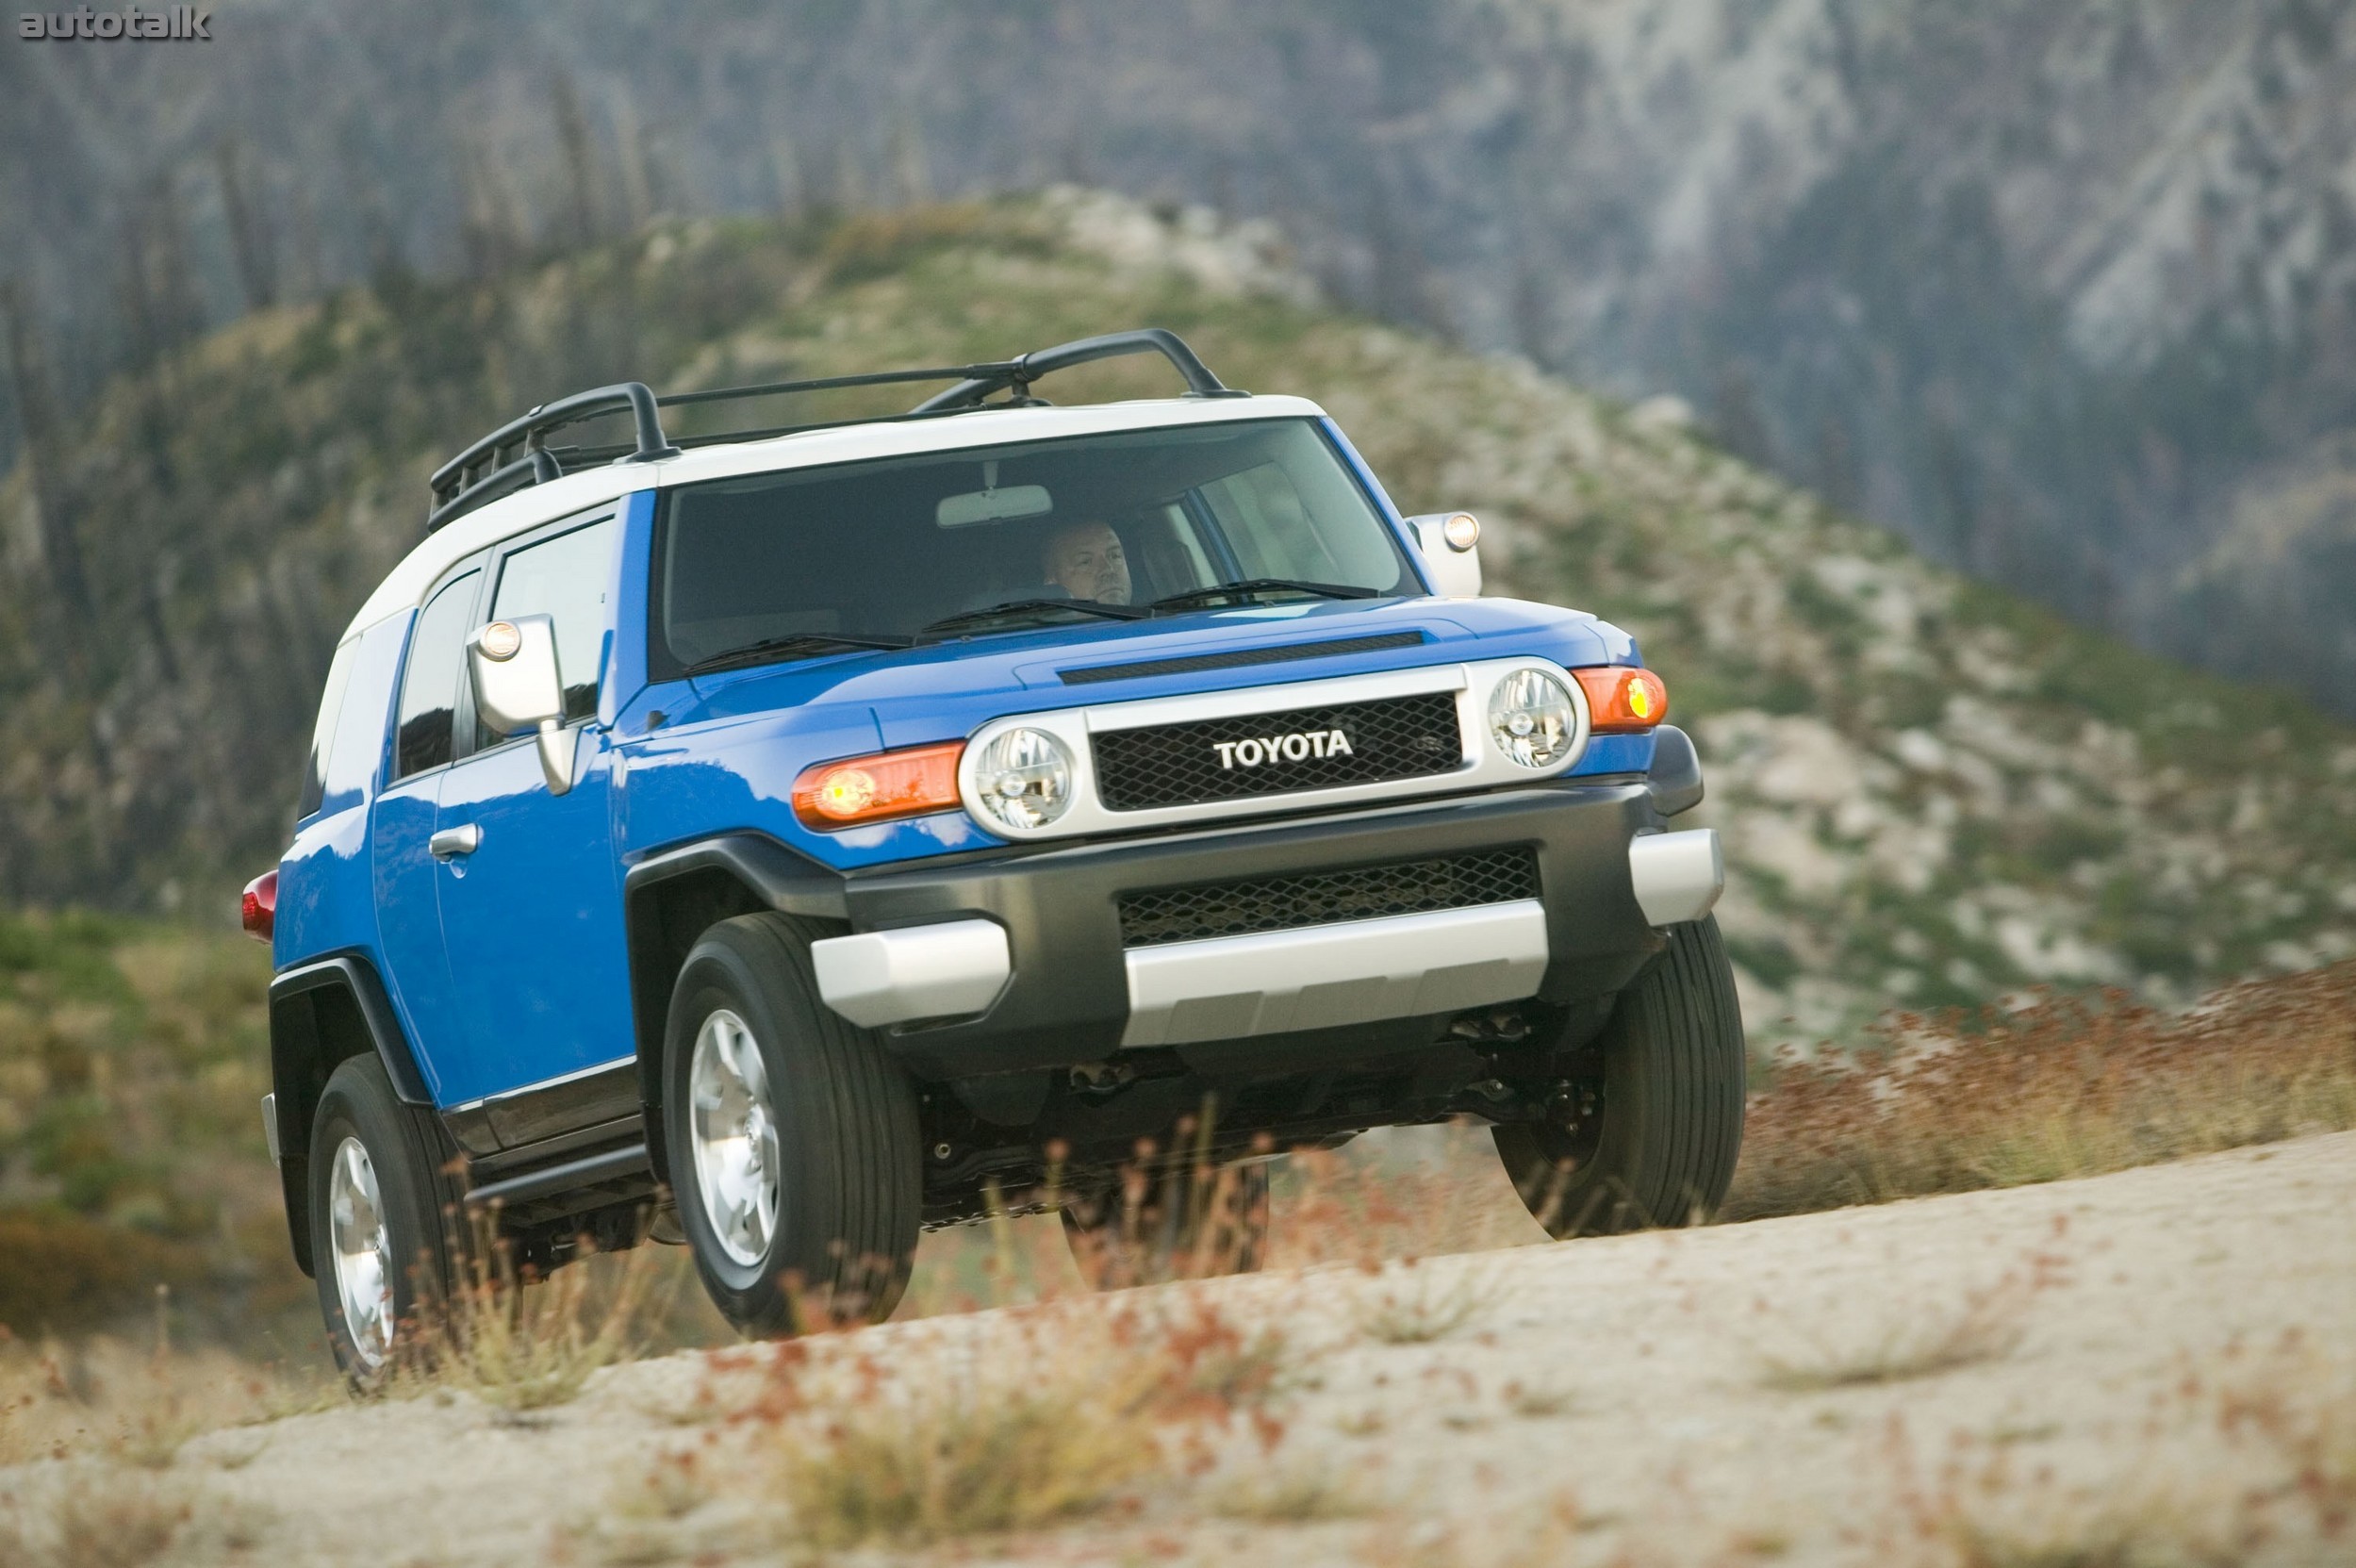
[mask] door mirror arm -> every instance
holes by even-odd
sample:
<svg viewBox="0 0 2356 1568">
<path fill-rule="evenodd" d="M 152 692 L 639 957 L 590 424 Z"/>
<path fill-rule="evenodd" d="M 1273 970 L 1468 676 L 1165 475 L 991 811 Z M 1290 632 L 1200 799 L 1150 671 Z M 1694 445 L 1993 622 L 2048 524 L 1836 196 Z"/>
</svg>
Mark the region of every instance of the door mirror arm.
<svg viewBox="0 0 2356 1568">
<path fill-rule="evenodd" d="M 478 709 L 487 724 L 503 734 L 536 728 L 536 748 L 545 781 L 552 795 L 568 794 L 575 781 L 576 737 L 567 726 L 564 711 L 564 695 L 552 618 L 540 615 L 489 622 L 468 638 L 469 664 Z"/>
<path fill-rule="evenodd" d="M 552 796 L 562 796 L 571 789 L 575 781 L 578 735 L 560 718 L 542 721 L 535 738 L 538 756 L 547 786 Z"/>
</svg>

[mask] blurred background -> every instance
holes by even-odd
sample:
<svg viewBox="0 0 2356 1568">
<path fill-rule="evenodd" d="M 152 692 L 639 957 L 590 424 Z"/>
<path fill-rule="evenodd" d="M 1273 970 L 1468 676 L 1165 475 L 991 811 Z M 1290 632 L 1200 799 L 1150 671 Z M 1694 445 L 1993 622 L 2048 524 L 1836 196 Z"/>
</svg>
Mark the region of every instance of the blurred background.
<svg viewBox="0 0 2356 1568">
<path fill-rule="evenodd" d="M 657 8 L 550 0 L 229 0 L 202 43 L 0 42 L 0 1321 L 28 1332 L 125 1310 L 161 1278 L 217 1326 L 306 1322 L 252 1105 L 265 1085 L 264 953 L 228 931 L 235 887 L 276 857 L 328 652 L 368 587 L 421 536 L 427 471 L 474 435 L 549 397 L 626 376 L 667 388 L 992 356 L 1146 322 L 1182 330 L 1230 383 L 1325 399 L 1409 509 L 1470 506 L 1491 522 L 1492 588 L 1589 607 L 1636 630 L 1702 745 L 1735 874 L 1722 912 L 1756 1045 L 1846 1043 L 1888 1010 L 1980 1005 L 2043 984 L 2180 1005 L 2233 978 L 2306 969 L 2356 952 L 2356 6 L 2316 0 L 837 0 Z M 1150 372 L 1113 367 L 1056 395 L 1151 393 Z"/>
</svg>

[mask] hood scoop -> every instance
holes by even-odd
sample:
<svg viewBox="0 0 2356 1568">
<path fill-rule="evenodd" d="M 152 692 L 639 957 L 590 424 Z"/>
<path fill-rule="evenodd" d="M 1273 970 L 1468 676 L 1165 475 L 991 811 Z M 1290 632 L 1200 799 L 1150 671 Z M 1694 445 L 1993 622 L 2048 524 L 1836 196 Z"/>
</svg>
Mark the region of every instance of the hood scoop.
<svg viewBox="0 0 2356 1568">
<path fill-rule="evenodd" d="M 1289 643 L 1128 663 L 1081 667 L 1057 670 L 1060 681 L 1068 685 L 1194 673 L 1235 668 L 1364 653 L 1417 646 L 1431 640 L 1422 631 L 1403 631 L 1320 641 Z"/>
</svg>

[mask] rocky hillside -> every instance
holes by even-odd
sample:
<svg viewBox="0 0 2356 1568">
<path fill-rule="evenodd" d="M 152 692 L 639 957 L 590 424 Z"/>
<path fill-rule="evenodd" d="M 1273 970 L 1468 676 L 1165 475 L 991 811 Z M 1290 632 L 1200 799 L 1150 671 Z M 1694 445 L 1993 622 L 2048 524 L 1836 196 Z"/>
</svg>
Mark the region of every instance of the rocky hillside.
<svg viewBox="0 0 2356 1568">
<path fill-rule="evenodd" d="M 459 8 L 240 0 L 202 48 L 15 42 L 0 53 L 0 305 L 50 328 L 17 420 L 0 409 L 0 453 L 116 365 L 173 354 L 207 322 L 399 270 L 490 278 L 533 251 L 629 232 L 656 214 L 802 213 L 1083 182 L 1279 219 L 1332 296 L 1484 350 L 1511 352 L 1625 398 L 1678 392 L 1730 448 L 1900 532 L 1924 553 L 2210 670 L 2283 681 L 2356 716 L 2356 9 L 2326 0 L 1203 0 L 1182 7 L 859 0 L 822 6 L 702 5 L 692 19 L 581 0 L 495 0 Z"/>
<path fill-rule="evenodd" d="M 670 388 L 1002 355 L 1114 326 L 1156 321 L 1183 331 L 1234 384 L 1325 400 L 1410 508 L 1471 505 L 1490 519 L 1502 586 L 1598 611 L 1635 629 L 1712 768 L 1708 817 L 1726 833 L 1736 869 L 1723 915 L 1761 1038 L 1830 1034 L 1885 1008 L 1977 1000 L 2032 982 L 2126 984 L 2164 998 L 2249 971 L 2298 967 L 2356 950 L 2356 734 L 2286 698 L 2191 674 L 1958 577 L 1695 436 L 1669 403 L 1623 407 L 1531 369 L 1323 307 L 1269 230 L 1069 190 L 994 206 L 938 206 L 821 226 L 683 222 L 477 285 L 394 284 L 253 316 L 107 393 L 95 430 L 57 470 L 89 613 L 71 612 L 53 552 L 59 523 L 21 471 L 0 492 L 8 583 L 0 596 L 0 688 L 16 743 L 0 766 L 0 883 L 10 897 L 144 904 L 201 889 L 208 912 L 282 841 L 302 740 L 332 635 L 379 572 L 419 536 L 432 464 L 500 417 L 565 390 L 632 372 Z M 1154 368 L 1126 361 L 1078 373 L 1051 391 L 1064 397 L 1159 390 Z"/>
</svg>

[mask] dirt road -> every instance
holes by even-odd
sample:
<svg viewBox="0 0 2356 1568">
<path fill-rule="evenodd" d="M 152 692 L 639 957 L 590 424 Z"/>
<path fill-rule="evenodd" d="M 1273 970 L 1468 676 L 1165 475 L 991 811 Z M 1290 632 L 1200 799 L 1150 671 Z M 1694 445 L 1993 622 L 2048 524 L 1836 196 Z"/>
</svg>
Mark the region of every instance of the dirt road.
<svg viewBox="0 0 2356 1568">
<path fill-rule="evenodd" d="M 1389 1562 L 1475 1565 L 1586 1562 L 2192 1560 L 2217 1549 L 2279 1561 L 2356 1561 L 2356 1519 L 2320 1534 L 2331 1505 L 2356 1503 L 2356 1134 L 2338 1134 L 2096 1179 L 1733 1226 L 1448 1257 L 1373 1276 L 1343 1268 L 1195 1286 L 1234 1322 L 1282 1326 L 1291 1390 L 1212 1439 L 1207 1473 L 1163 1475 L 1106 1511 L 1050 1529 L 910 1552 L 924 1560 Z M 795 1531 L 766 1487 L 756 1425 L 715 1415 L 728 1401 L 702 1357 L 680 1356 L 601 1373 L 578 1402 L 519 1418 L 448 1395 L 332 1411 L 197 1439 L 164 1477 L 241 1522 L 206 1552 L 279 1565 L 801 1560 Z M 1007 1313 L 898 1323 L 828 1343 L 889 1366 L 994 1344 Z M 702 1455 L 693 1484 L 649 1485 L 666 1455 Z M 2070 1546 L 2138 1556 L 2035 1557 Z"/>
</svg>

